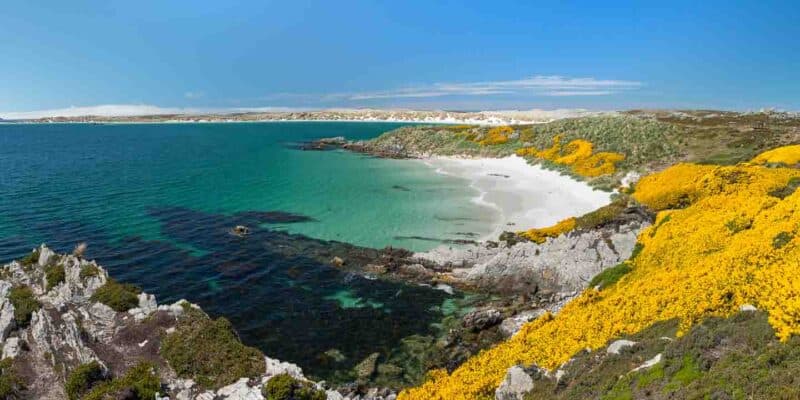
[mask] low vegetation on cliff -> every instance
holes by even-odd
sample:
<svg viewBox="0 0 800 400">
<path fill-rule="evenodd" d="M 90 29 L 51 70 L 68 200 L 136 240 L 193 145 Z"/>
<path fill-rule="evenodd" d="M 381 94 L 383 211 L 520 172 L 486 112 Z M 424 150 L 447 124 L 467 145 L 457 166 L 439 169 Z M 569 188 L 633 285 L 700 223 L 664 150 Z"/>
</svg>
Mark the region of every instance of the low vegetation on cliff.
<svg viewBox="0 0 800 400">
<path fill-rule="evenodd" d="M 190 306 L 186 305 L 175 331 L 164 337 L 160 353 L 180 377 L 196 379 L 197 383 L 206 388 L 218 388 L 232 383 L 242 377 L 256 377 L 264 372 L 264 355 L 257 349 L 246 346 L 240 342 L 229 321 L 224 318 L 212 319 L 200 311 Z"/>
<path fill-rule="evenodd" d="M 564 307 L 556 317 L 548 313 L 528 324 L 513 338 L 469 360 L 453 372 L 432 371 L 426 384 L 400 394 L 401 399 L 471 399 L 492 397 L 509 367 L 516 365 L 534 365 L 550 370 L 558 368 L 583 349 L 599 349 L 615 338 L 635 334 L 661 321 L 677 320 L 677 336 L 685 335 L 693 326 L 710 317 L 727 317 L 737 312 L 742 305 L 751 304 L 766 312 L 776 338 L 784 343 L 800 332 L 800 302 L 795 294 L 800 290 L 800 278 L 796 273 L 800 256 L 800 191 L 778 197 L 772 193 L 783 191 L 800 176 L 800 170 L 783 165 L 759 165 L 757 156 L 753 162 L 730 166 L 679 164 L 642 179 L 635 187 L 634 198 L 657 213 L 656 224 L 640 233 L 638 255 L 627 262 L 625 274 L 613 274 L 616 284 L 603 286 L 601 291 L 591 287 Z M 792 149 L 776 150 L 781 155 Z"/>
</svg>

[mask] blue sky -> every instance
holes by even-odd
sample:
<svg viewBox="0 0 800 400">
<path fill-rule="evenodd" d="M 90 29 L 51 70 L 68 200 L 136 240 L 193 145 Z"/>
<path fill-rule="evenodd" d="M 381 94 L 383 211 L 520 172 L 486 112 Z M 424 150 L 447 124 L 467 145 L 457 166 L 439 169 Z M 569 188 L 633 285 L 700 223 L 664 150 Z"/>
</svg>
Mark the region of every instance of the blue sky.
<svg viewBox="0 0 800 400">
<path fill-rule="evenodd" d="M 773 1 L 725 1 L 657 2 L 475 1 L 206 1 L 9 1 L 3 2 L 0 18 L 0 35 L 3 39 L 0 67 L 0 117 L 10 112 L 114 104 L 189 109 L 216 109 L 266 107 L 322 108 L 327 107 L 389 107 L 453 109 L 568 108 L 608 109 L 645 108 L 800 109 L 800 3 Z"/>
</svg>

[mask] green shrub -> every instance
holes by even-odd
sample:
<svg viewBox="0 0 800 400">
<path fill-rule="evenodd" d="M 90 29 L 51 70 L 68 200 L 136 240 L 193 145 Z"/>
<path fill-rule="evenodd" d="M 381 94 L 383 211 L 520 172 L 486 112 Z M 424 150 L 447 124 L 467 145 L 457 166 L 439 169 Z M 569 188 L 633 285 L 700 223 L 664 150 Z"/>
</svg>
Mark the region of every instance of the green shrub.
<svg viewBox="0 0 800 400">
<path fill-rule="evenodd" d="M 641 252 L 643 251 L 644 247 L 643 243 L 637 242 L 634 246 L 630 257 L 629 260 L 633 260 L 638 257 Z"/>
<path fill-rule="evenodd" d="M 91 277 L 98 276 L 100 273 L 100 269 L 96 266 L 92 264 L 86 264 L 86 265 L 82 267 L 79 276 L 81 280 Z"/>
<path fill-rule="evenodd" d="M 148 362 L 140 362 L 129 370 L 123 377 L 107 381 L 102 382 L 93 387 L 81 400 L 121 399 L 120 398 L 146 400 L 154 399 L 156 394 L 161 388 L 161 383 L 154 365 Z"/>
<path fill-rule="evenodd" d="M 101 302 L 118 312 L 125 312 L 138 306 L 138 294 L 142 292 L 139 288 L 131 284 L 120 283 L 110 277 L 106 283 L 97 289 L 91 297 L 91 301 Z"/>
<path fill-rule="evenodd" d="M 37 263 L 38 263 L 39 255 L 39 251 L 37 248 L 25 257 L 19 260 L 20 264 L 24 267 L 28 267 L 32 266 Z"/>
<path fill-rule="evenodd" d="M 41 308 L 41 304 L 36 299 L 30 287 L 26 286 L 18 286 L 11 289 L 9 295 L 9 299 L 14 308 L 14 318 L 18 327 L 26 327 L 30 321 L 32 313 L 37 311 Z"/>
<path fill-rule="evenodd" d="M 48 265 L 45 269 L 46 283 L 47 281 L 46 290 L 49 291 L 55 287 L 59 284 L 65 281 L 65 270 L 63 265 L 58 264 L 56 265 Z"/>
<path fill-rule="evenodd" d="M 324 400 L 328 397 L 324 391 L 316 389 L 311 383 L 301 381 L 285 373 L 273 377 L 266 383 L 262 389 L 262 393 L 266 400 Z"/>
<path fill-rule="evenodd" d="M 606 287 L 614 284 L 618 281 L 633 269 L 626 263 L 622 263 L 613 267 L 606 269 L 594 277 L 589 283 L 589 287 L 594 287 L 599 286 L 601 290 Z"/>
<path fill-rule="evenodd" d="M 241 377 L 258 377 L 264 370 L 264 356 L 259 350 L 246 346 L 240 342 L 229 321 L 224 318 L 212 320 L 201 311 L 185 306 L 185 311 L 174 332 L 166 336 L 162 341 L 160 353 L 169 363 L 179 377 L 193 379 L 204 388 L 216 388 L 232 384 Z"/>
<path fill-rule="evenodd" d="M 789 232 L 781 232 L 773 238 L 773 242 L 772 245 L 774 249 L 779 249 L 787 244 L 793 239 L 793 235 Z"/>
<path fill-rule="evenodd" d="M 67 378 L 65 388 L 67 395 L 70 400 L 78 400 L 94 386 L 105 379 L 104 371 L 100 364 L 96 361 L 80 365 L 73 370 Z"/>
<path fill-rule="evenodd" d="M 21 392 L 26 388 L 23 381 L 18 374 L 14 366 L 12 358 L 5 358 L 0 361 L 0 399 L 16 399 L 21 398 Z"/>
</svg>

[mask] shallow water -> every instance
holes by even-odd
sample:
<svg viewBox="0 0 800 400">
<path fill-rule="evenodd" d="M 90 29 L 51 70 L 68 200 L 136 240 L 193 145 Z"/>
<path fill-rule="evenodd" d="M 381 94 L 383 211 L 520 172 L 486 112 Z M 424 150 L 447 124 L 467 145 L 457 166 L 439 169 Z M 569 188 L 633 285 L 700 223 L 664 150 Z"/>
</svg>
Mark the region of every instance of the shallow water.
<svg viewBox="0 0 800 400">
<path fill-rule="evenodd" d="M 257 346 L 271 356 L 296 362 L 314 376 L 327 377 L 335 370 L 347 369 L 374 351 L 387 352 L 405 336 L 432 331 L 431 325 L 442 318 L 442 305 L 451 297 L 439 290 L 375 281 L 347 274 L 326 265 L 331 256 L 349 248 L 344 242 L 375 248 L 393 245 L 422 251 L 440 244 L 439 240 L 463 239 L 490 232 L 492 214 L 469 200 L 476 194 L 460 179 L 439 175 L 420 163 L 377 159 L 340 151 L 308 152 L 294 150 L 292 143 L 339 135 L 355 139 L 372 137 L 400 125 L 382 123 L 256 123 L 250 124 L 0 125 L 0 262 L 20 257 L 42 241 L 61 251 L 68 251 L 81 240 L 89 244 L 88 256 L 97 259 L 117 279 L 138 284 L 164 302 L 185 298 L 200 305 L 212 315 L 224 315 L 232 321 L 246 343 Z M 319 356 L 334 347 L 348 358 L 334 366 Z M 254 232 L 243 240 L 227 233 L 237 224 L 248 225 Z"/>
</svg>

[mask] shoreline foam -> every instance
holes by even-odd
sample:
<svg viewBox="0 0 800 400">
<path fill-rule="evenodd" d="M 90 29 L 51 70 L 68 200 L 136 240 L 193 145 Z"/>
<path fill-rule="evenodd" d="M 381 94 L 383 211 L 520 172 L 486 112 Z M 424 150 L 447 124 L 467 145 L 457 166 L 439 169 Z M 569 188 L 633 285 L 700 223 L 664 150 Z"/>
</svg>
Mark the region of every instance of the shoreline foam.
<svg viewBox="0 0 800 400">
<path fill-rule="evenodd" d="M 551 170 L 547 170 L 537 165 L 530 165 L 521 157 L 515 155 L 503 158 L 466 158 L 435 156 L 421 160 L 438 173 L 458 177 L 469 181 L 469 185 L 480 193 L 471 201 L 499 211 L 499 217 L 491 233 L 480 240 L 495 240 L 504 231 L 518 231 L 549 226 L 563 219 L 584 214 L 611 203 L 611 193 L 593 189 L 585 183 Z"/>
</svg>

